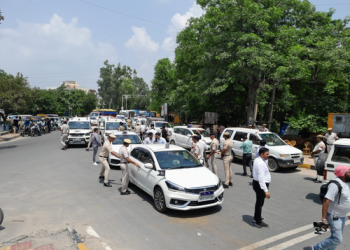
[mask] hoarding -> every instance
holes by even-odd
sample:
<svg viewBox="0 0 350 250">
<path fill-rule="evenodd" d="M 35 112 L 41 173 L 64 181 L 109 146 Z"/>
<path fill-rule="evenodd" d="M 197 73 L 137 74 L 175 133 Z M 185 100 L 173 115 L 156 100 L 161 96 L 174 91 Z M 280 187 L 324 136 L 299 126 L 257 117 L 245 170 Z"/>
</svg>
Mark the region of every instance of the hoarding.
<svg viewBox="0 0 350 250">
<path fill-rule="evenodd" d="M 212 112 L 205 112 L 205 118 L 204 123 L 207 124 L 214 124 L 216 122 L 217 124 L 218 118 L 218 113 Z"/>
</svg>

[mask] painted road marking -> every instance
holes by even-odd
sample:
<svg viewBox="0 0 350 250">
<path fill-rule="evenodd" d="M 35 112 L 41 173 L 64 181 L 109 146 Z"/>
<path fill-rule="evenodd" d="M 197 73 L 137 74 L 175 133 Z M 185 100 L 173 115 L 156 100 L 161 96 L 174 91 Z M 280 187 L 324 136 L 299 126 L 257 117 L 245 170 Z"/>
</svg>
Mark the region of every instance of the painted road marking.
<svg viewBox="0 0 350 250">
<path fill-rule="evenodd" d="M 106 250 L 112 250 L 106 243 L 102 243 L 102 244 L 105 249 Z"/>
<path fill-rule="evenodd" d="M 310 224 L 287 232 L 274 236 L 264 240 L 258 242 L 245 247 L 238 249 L 241 250 L 253 250 L 263 246 L 274 242 L 292 235 L 295 234 L 302 232 L 309 229 L 313 228 L 313 225 Z"/>
<path fill-rule="evenodd" d="M 94 229 L 90 226 L 88 226 L 86 230 L 86 231 L 88 234 L 97 238 L 101 238 Z"/>
<path fill-rule="evenodd" d="M 317 236 L 320 234 L 316 234 L 313 232 L 296 238 L 280 244 L 276 246 L 272 247 L 266 250 L 282 250 L 286 248 L 290 247 L 297 244 L 301 242 Z M 345 226 L 349 225 L 350 223 L 350 221 L 347 221 L 345 224 Z"/>
<path fill-rule="evenodd" d="M 81 243 L 77 244 L 78 249 L 81 250 L 88 250 L 84 243 Z"/>
</svg>

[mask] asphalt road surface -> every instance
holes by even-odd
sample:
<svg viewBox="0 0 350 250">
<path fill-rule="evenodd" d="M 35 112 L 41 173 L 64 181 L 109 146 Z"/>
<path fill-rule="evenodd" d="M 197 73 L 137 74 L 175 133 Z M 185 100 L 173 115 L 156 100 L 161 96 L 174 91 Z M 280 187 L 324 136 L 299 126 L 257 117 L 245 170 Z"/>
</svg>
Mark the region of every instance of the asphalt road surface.
<svg viewBox="0 0 350 250">
<path fill-rule="evenodd" d="M 329 233 L 318 235 L 313 233 L 312 222 L 321 220 L 321 207 L 318 197 L 320 184 L 313 183 L 315 171 L 303 169 L 287 170 L 272 174 L 272 182 L 270 187 L 271 199 L 266 201 L 263 210 L 263 216 L 270 228 L 258 228 L 252 224 L 255 199 L 255 194 L 251 185 L 252 178 L 241 176 L 242 168 L 241 161 L 233 163 L 234 183 L 225 193 L 225 200 L 222 206 L 184 212 L 180 211 L 171 211 L 161 215 L 155 210 L 152 198 L 135 186 L 131 187 L 131 196 L 120 196 L 121 180 L 121 170 L 112 168 L 110 175 L 112 188 L 103 187 L 102 183 L 98 178 L 101 167 L 92 165 L 92 151 L 88 152 L 82 147 L 70 148 L 66 151 L 60 150 L 60 132 L 53 133 L 33 138 L 27 137 L 7 142 L 0 143 L 0 205 L 6 216 L 0 231 L 0 243 L 22 235 L 28 235 L 39 230 L 56 231 L 62 230 L 69 226 L 75 227 L 89 249 L 143 249 L 240 249 L 244 250 L 257 249 L 300 249 L 317 243 L 328 237 Z M 350 249 L 350 238 L 345 236 L 343 244 L 337 248 L 341 250 Z M 223 180 L 224 174 L 222 161 L 218 159 L 219 177 Z M 344 236 L 349 235 L 350 227 L 346 226 Z"/>
</svg>

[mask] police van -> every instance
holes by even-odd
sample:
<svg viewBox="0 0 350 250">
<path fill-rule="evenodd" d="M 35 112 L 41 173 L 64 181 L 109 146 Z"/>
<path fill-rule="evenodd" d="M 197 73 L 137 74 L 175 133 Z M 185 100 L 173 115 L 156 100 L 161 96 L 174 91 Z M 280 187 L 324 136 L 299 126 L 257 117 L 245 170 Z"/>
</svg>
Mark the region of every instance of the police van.
<svg viewBox="0 0 350 250">
<path fill-rule="evenodd" d="M 68 121 L 69 130 L 69 134 L 67 139 L 66 142 L 67 145 L 73 145 L 71 144 L 78 145 L 87 145 L 89 141 L 91 135 L 90 132 L 91 130 L 90 119 L 86 117 L 74 117 Z"/>
<path fill-rule="evenodd" d="M 120 122 L 122 122 L 125 132 L 126 130 L 126 123 L 121 120 L 117 119 L 112 119 L 108 117 L 109 118 L 104 119 L 103 122 L 103 127 L 101 130 L 101 135 L 102 143 L 103 143 L 108 140 L 108 138 L 109 134 L 117 132 L 120 126 Z"/>
</svg>

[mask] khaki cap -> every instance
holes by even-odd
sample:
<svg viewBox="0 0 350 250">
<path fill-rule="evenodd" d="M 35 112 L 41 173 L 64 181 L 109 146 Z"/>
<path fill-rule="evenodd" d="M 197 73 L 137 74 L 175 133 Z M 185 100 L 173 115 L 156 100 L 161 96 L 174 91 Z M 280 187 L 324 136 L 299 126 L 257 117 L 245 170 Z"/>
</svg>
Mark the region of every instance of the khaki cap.
<svg viewBox="0 0 350 250">
<path fill-rule="evenodd" d="M 131 142 L 131 140 L 129 139 L 124 139 L 124 143 L 126 143 L 130 144 Z"/>
<path fill-rule="evenodd" d="M 318 138 L 324 138 L 324 136 L 322 135 L 317 135 Z"/>
<path fill-rule="evenodd" d="M 250 127 L 252 127 L 252 125 L 247 126 Z"/>
<path fill-rule="evenodd" d="M 326 129 L 329 131 L 330 130 L 334 130 L 331 128 Z"/>
<path fill-rule="evenodd" d="M 224 135 L 229 136 L 230 136 L 230 133 L 226 132 L 225 131 Z"/>
<path fill-rule="evenodd" d="M 115 138 L 117 137 L 113 134 L 109 134 L 109 137 L 111 138 Z"/>
<path fill-rule="evenodd" d="M 266 126 L 266 124 L 262 124 L 262 126 Z"/>
</svg>

